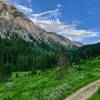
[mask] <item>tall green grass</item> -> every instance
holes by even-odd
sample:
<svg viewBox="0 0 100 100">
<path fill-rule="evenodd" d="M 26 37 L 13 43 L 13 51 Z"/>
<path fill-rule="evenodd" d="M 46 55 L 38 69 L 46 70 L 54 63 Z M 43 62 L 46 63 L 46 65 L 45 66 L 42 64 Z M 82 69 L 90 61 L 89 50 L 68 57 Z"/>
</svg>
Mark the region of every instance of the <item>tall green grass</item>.
<svg viewBox="0 0 100 100">
<path fill-rule="evenodd" d="M 44 72 L 38 72 L 40 73 L 33 76 L 32 76 L 29 74 L 30 72 L 20 72 L 18 78 L 15 77 L 15 73 L 14 72 L 9 82 L 7 83 L 0 83 L 0 100 L 61 100 L 72 93 L 73 92 L 85 85 L 90 83 L 91 82 L 100 78 L 100 58 L 96 58 L 95 60 L 88 61 L 81 66 L 82 68 L 83 69 L 79 71 L 75 65 L 71 66 L 67 72 L 66 70 L 65 76 L 61 79 L 59 79 L 57 78 L 58 68 L 51 69 Z M 13 86 L 8 86 L 8 83 L 12 83 L 15 85 Z M 26 75 L 24 74 L 26 73 Z"/>
</svg>

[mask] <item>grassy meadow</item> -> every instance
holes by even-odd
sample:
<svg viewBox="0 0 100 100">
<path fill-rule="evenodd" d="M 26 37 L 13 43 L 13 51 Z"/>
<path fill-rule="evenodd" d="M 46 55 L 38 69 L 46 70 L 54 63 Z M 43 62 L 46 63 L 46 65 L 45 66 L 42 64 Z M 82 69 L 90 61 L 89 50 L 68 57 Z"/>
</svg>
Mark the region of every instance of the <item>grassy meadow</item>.
<svg viewBox="0 0 100 100">
<path fill-rule="evenodd" d="M 65 75 L 61 80 L 59 77 L 58 73 L 58 69 L 56 68 L 44 71 L 45 72 L 38 71 L 36 75 L 31 76 L 30 73 L 31 72 L 20 72 L 19 77 L 17 78 L 15 78 L 15 74 L 14 72 L 9 82 L 5 83 L 0 83 L 0 100 L 61 100 L 72 93 L 73 92 L 87 84 L 88 84 L 95 80 L 100 78 L 100 57 L 99 57 L 94 60 L 92 60 L 85 62 L 81 66 L 81 70 L 78 70 L 77 65 L 74 65 L 70 67 L 68 71 L 66 71 Z M 93 100 L 95 99 L 91 99 L 89 100 Z M 98 95 L 98 91 L 97 94 L 95 95 Z M 96 100 L 98 100 L 97 98 Z"/>
</svg>

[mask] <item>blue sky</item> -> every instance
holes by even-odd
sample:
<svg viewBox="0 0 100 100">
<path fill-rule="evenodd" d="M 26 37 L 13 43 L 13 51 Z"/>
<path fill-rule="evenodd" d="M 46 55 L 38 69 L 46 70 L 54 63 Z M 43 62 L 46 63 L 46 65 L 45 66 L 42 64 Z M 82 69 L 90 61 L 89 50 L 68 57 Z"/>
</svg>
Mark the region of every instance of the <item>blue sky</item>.
<svg viewBox="0 0 100 100">
<path fill-rule="evenodd" d="M 77 41 L 85 43 L 91 43 L 100 42 L 100 0 L 11 0 L 12 4 L 13 2 L 17 8 L 28 16 L 34 23 L 47 31 L 51 31 L 56 32 L 65 36 L 74 41 Z"/>
</svg>

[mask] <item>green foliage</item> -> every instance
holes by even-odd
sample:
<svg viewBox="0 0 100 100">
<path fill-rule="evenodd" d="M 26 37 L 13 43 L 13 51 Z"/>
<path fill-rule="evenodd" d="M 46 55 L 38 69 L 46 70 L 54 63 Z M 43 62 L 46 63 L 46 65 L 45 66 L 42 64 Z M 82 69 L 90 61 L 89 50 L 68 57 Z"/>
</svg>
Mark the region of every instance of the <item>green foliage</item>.
<svg viewBox="0 0 100 100">
<path fill-rule="evenodd" d="M 49 47 L 50 46 L 44 43 L 37 44 L 35 47 L 34 44 L 38 41 L 34 40 L 33 42 L 27 42 L 20 38 L 15 34 L 13 34 L 10 38 L 12 39 L 0 39 L 0 63 L 3 64 L 4 64 L 8 63 L 14 66 L 13 69 L 13 71 L 16 71 L 16 67 L 18 67 L 18 70 L 21 71 L 26 71 L 31 70 L 31 69 L 33 66 L 37 68 L 34 69 L 42 69 L 40 70 L 44 69 L 44 68 L 41 68 L 45 66 L 45 68 L 46 69 L 51 68 L 53 66 L 57 65 L 56 52 L 57 51 L 53 51 L 53 49 Z M 35 62 L 36 64 L 35 65 L 34 64 Z M 37 63 L 36 62 L 39 62 Z"/>
<path fill-rule="evenodd" d="M 87 60 L 94 59 L 94 58 L 99 56 L 100 54 L 100 43 L 98 43 L 96 44 L 86 45 L 79 48 L 75 50 L 70 50 L 68 51 L 69 59 L 71 65 L 75 64 L 79 65 L 79 69 L 80 71 L 81 67 L 80 65 L 86 61 Z"/>
<path fill-rule="evenodd" d="M 32 41 L 25 41 L 16 33 L 15 33 L 8 31 L 7 34 L 6 39 L 1 39 L 0 37 L 0 64 L 6 65 L 4 64 L 9 64 L 14 67 L 11 67 L 11 69 L 13 72 L 17 72 L 16 77 L 20 76 L 18 74 L 19 71 L 30 71 L 33 73 L 31 74 L 36 74 L 36 70 L 46 71 L 44 70 L 49 69 L 56 67 L 54 66 L 58 66 L 58 61 L 59 55 L 58 51 L 60 50 L 60 46 L 62 46 L 58 43 L 54 43 L 53 41 L 49 41 L 49 43 L 43 42 L 45 41 L 37 40 L 31 36 L 29 36 Z M 67 57 L 66 52 L 67 52 L 67 48 L 64 47 L 64 57 Z M 62 65 L 66 65 L 65 63 Z M 64 61 L 65 62 L 68 60 Z M 1 69 L 0 71 L 1 73 Z"/>
<path fill-rule="evenodd" d="M 73 66 L 69 68 L 69 70 L 65 72 L 65 74 L 64 78 L 59 80 L 59 79 L 56 78 L 57 73 L 59 69 L 57 68 L 50 69 L 43 72 L 42 72 L 38 70 L 37 74 L 32 76 L 29 74 L 32 72 L 19 72 L 19 76 L 18 78 L 14 77 L 16 76 L 16 73 L 13 73 L 11 78 L 10 81 L 12 83 L 16 85 L 14 87 L 10 87 L 6 84 L 8 83 L 1 83 L 0 86 L 0 99 L 3 100 L 32 100 L 30 99 L 37 100 L 56 100 L 62 100 L 62 98 L 64 98 L 69 95 L 73 92 L 85 85 L 95 80 L 100 78 L 100 57 L 97 58 L 86 62 L 81 66 L 85 67 L 82 69 L 84 70 L 78 71 L 74 64 Z"/>
<path fill-rule="evenodd" d="M 0 81 L 4 82 L 8 81 L 11 76 L 12 72 L 11 69 L 11 65 L 9 64 L 4 64 L 6 65 L 1 65 L 0 70 Z"/>
<path fill-rule="evenodd" d="M 58 68 L 53 69 L 55 68 L 53 67 L 58 66 L 58 62 L 60 48 L 60 44 L 52 43 L 45 43 L 42 41 L 38 41 L 34 38 L 30 37 L 33 42 L 27 42 L 22 39 L 15 33 L 9 38 L 11 39 L 0 39 L 0 81 L 7 81 L 10 79 L 13 84 L 15 84 L 15 86 L 14 87 L 10 87 L 5 83 L 1 83 L 0 86 L 0 96 L 1 100 L 14 100 L 12 99 L 19 100 L 29 100 L 33 99 L 42 100 L 47 100 L 48 98 L 53 100 L 60 100 L 64 97 L 68 95 L 82 86 L 96 79 L 100 78 L 100 57 L 98 57 L 94 60 L 90 60 L 86 62 L 82 60 L 81 56 L 82 56 L 80 52 L 79 53 L 74 50 L 68 50 L 64 46 L 64 51 L 60 54 L 64 54 L 60 56 L 65 59 L 62 59 L 63 64 L 62 65 L 62 69 L 63 67 L 65 68 L 66 66 L 66 58 L 67 56 L 70 63 L 71 63 L 72 67 L 71 66 L 67 72 L 64 68 L 63 70 L 64 70 L 65 75 L 61 79 L 57 78 L 57 77 L 59 70 Z M 13 71 L 13 73 L 12 77 L 10 77 L 12 73 Z M 78 65 L 74 65 L 73 62 L 76 64 Z M 36 75 L 30 75 L 32 74 L 30 73 L 34 74 Z M 89 56 L 90 58 L 93 56 Z M 15 77 L 18 76 L 20 77 Z"/>
<path fill-rule="evenodd" d="M 81 59 L 87 59 L 85 60 L 89 59 L 94 58 L 100 55 L 100 43 L 98 43 L 96 44 L 86 45 L 80 48 L 76 51 L 76 55 L 79 55 Z"/>
</svg>

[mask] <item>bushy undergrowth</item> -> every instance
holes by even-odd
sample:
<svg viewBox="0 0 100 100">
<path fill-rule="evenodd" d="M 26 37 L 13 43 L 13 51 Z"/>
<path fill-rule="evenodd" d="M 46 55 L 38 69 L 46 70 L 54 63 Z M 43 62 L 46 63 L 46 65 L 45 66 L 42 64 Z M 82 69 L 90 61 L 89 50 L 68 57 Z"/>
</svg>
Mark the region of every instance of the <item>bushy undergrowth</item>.
<svg viewBox="0 0 100 100">
<path fill-rule="evenodd" d="M 55 76 L 57 76 L 58 68 L 56 68 L 44 71 L 45 72 L 40 72 L 36 75 L 31 76 L 30 73 L 31 72 L 20 72 L 18 78 L 15 78 L 15 74 L 17 73 L 13 73 L 13 74 L 9 82 L 7 83 L 0 83 L 0 100 L 61 100 L 72 93 L 73 92 L 85 85 L 95 80 L 100 78 L 100 57 L 99 57 L 94 60 L 88 61 L 82 65 L 81 64 L 82 70 L 78 70 L 76 66 L 75 68 L 75 65 L 71 66 L 67 72 L 66 70 L 65 76 L 61 79 L 59 79 Z"/>
</svg>

